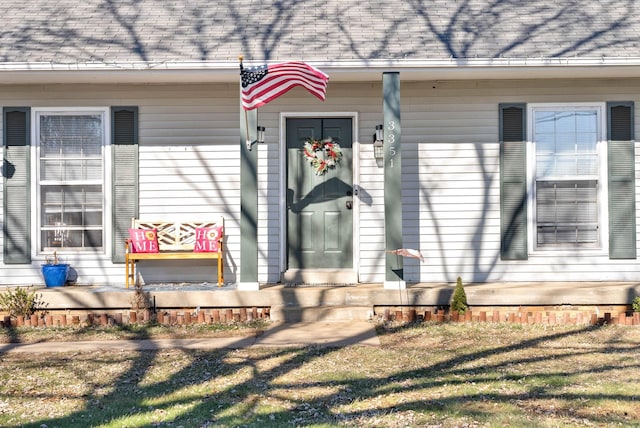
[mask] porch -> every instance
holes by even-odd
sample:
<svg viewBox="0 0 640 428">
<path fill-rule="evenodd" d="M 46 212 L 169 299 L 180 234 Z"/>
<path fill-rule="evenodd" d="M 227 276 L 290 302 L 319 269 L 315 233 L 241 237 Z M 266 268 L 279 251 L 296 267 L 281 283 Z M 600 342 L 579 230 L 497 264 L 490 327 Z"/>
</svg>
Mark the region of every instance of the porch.
<svg viewBox="0 0 640 428">
<path fill-rule="evenodd" d="M 169 284 L 147 285 L 142 288 L 147 303 L 153 311 L 193 309 L 197 311 L 211 309 L 267 308 L 270 320 L 283 322 L 342 320 L 368 320 L 386 308 L 413 308 L 419 311 L 434 311 L 449 305 L 455 284 L 418 283 L 409 285 L 406 289 L 384 289 L 381 284 L 360 284 L 352 286 L 309 286 L 265 285 L 258 291 L 238 291 L 232 283 L 219 288 L 212 284 Z M 465 284 L 468 305 L 475 311 L 481 309 L 490 312 L 498 309 L 561 310 L 582 308 L 600 314 L 607 312 L 614 316 L 627 310 L 634 297 L 640 295 L 640 282 L 532 282 L 528 283 L 497 283 Z M 86 311 L 105 312 L 131 309 L 136 290 L 109 286 L 68 286 L 57 288 L 39 288 L 49 311 Z"/>
</svg>

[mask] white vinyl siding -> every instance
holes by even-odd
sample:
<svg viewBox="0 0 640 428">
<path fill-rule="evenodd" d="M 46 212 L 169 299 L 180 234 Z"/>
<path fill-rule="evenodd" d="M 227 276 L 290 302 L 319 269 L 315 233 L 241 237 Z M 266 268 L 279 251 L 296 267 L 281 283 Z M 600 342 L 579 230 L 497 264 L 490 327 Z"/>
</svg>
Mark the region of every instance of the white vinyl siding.
<svg viewBox="0 0 640 428">
<path fill-rule="evenodd" d="M 640 82 L 636 80 L 615 83 L 601 81 L 575 82 L 563 81 L 513 81 L 402 83 L 403 164 L 406 170 L 403 191 L 419 198 L 408 202 L 404 207 L 406 246 L 413 245 L 412 240 L 419 236 L 420 242 L 414 247 L 421 249 L 425 257 L 423 264 L 405 258 L 405 279 L 409 282 L 454 282 L 459 274 L 467 282 L 575 281 L 638 280 L 634 260 L 610 260 L 605 251 L 578 254 L 574 252 L 530 254 L 529 260 L 500 261 L 500 235 L 498 109 L 499 103 L 574 103 L 578 102 L 603 103 L 608 100 L 629 100 L 629 94 L 640 93 Z M 588 94 L 584 93 L 585 86 L 589 88 Z M 412 167 L 418 165 L 417 173 Z"/>
<path fill-rule="evenodd" d="M 4 87 L 0 95 L 5 106 L 20 105 L 38 107 L 56 107 L 89 109 L 98 106 L 139 106 L 139 140 L 140 216 L 153 219 L 171 218 L 184 219 L 217 218 L 224 215 L 226 233 L 225 246 L 228 256 L 225 260 L 225 280 L 234 282 L 240 268 L 239 251 L 239 139 L 238 130 L 239 122 L 237 86 L 224 84 L 202 85 L 53 85 L 42 91 L 42 85 Z M 103 255 L 64 254 L 61 258 L 78 272 L 78 284 L 106 284 L 124 288 L 124 264 L 112 264 L 110 252 Z M 178 261 L 170 263 L 149 262 L 141 269 L 145 281 L 207 281 L 212 282 L 216 274 L 215 266 L 207 267 L 202 263 Z M 40 264 L 44 261 L 44 255 L 33 259 L 32 265 L 4 265 L 0 271 L 0 284 L 41 284 Z M 110 207 L 105 207 L 105 213 L 110 213 Z M 122 241 L 112 245 L 125 245 Z"/>
<path fill-rule="evenodd" d="M 404 247 L 421 249 L 426 260 L 404 259 L 406 282 L 454 283 L 458 275 L 466 282 L 575 281 L 640 281 L 636 260 L 609 260 L 606 254 L 535 254 L 525 261 L 500 261 L 500 228 L 498 104 L 512 102 L 540 103 L 603 102 L 610 100 L 640 101 L 640 80 L 546 80 L 402 82 L 403 229 Z M 171 85 L 60 85 L 6 86 L 2 88 L 3 106 L 139 106 L 139 154 L 140 217 L 185 219 L 225 216 L 225 280 L 233 282 L 240 278 L 240 153 L 238 84 L 175 84 Z M 266 128 L 266 144 L 254 146 L 258 157 L 258 282 L 277 282 L 280 277 L 280 232 L 282 199 L 279 174 L 281 138 L 279 112 L 358 112 L 358 124 L 358 172 L 354 181 L 359 190 L 353 206 L 358 235 L 358 270 L 360 282 L 382 282 L 384 278 L 384 201 L 383 170 L 377 167 L 373 157 L 372 136 L 376 125 L 382 123 L 382 80 L 373 82 L 329 83 L 326 102 L 321 102 L 299 87 L 260 109 L 258 123 Z M 69 257 L 82 283 L 124 286 L 124 268 L 106 257 Z M 215 276 L 215 269 L 204 268 L 201 263 L 177 263 L 149 262 L 143 269 L 146 281 L 202 281 Z M 41 284 L 38 259 L 30 265 L 2 265 L 0 284 Z M 636 189 L 640 187 L 640 145 L 636 145 Z"/>
<path fill-rule="evenodd" d="M 225 282 L 234 282 L 239 279 L 240 259 L 239 221 L 240 215 L 240 183 L 239 118 L 237 92 L 224 85 L 204 88 L 200 86 L 168 87 L 155 91 L 154 99 L 136 103 L 140 107 L 139 165 L 139 217 L 150 219 L 197 220 L 217 220 L 221 215 L 225 220 Z M 213 285 L 216 275 L 215 265 L 194 261 L 170 261 L 166 263 L 149 263 L 141 269 L 145 282 L 206 282 Z"/>
</svg>

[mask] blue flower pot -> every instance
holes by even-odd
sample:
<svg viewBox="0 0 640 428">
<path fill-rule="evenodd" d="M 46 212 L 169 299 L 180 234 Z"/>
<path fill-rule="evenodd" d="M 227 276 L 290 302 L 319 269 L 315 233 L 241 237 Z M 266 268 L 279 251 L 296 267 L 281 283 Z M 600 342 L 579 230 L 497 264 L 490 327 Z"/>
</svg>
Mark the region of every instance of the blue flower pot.
<svg viewBox="0 0 640 428">
<path fill-rule="evenodd" d="M 41 265 L 42 269 L 42 273 L 47 287 L 60 287 L 65 285 L 67 278 L 69 270 L 69 264 L 45 264 Z"/>
</svg>

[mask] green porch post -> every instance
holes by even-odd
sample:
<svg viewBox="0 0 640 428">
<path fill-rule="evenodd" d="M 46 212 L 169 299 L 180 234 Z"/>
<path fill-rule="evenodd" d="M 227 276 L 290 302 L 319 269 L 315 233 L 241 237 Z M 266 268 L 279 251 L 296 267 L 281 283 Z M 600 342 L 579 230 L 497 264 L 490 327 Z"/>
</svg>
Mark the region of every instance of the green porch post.
<svg viewBox="0 0 640 428">
<path fill-rule="evenodd" d="M 246 140 L 255 141 L 257 137 L 257 109 L 245 110 L 240 105 L 240 174 L 241 178 L 240 185 L 241 207 L 240 230 L 240 280 L 238 284 L 238 290 L 258 290 L 258 243 L 257 235 L 258 223 L 257 158 L 257 146 L 253 146 L 252 150 L 248 150 Z"/>
<path fill-rule="evenodd" d="M 401 256 L 389 253 L 389 251 L 401 248 L 403 244 L 402 233 L 402 186 L 401 173 L 402 169 L 401 144 L 400 81 L 398 72 L 384 72 L 383 77 L 383 106 L 384 128 L 384 193 L 385 215 L 385 277 L 384 288 L 407 288 L 403 276 L 403 260 Z"/>
</svg>

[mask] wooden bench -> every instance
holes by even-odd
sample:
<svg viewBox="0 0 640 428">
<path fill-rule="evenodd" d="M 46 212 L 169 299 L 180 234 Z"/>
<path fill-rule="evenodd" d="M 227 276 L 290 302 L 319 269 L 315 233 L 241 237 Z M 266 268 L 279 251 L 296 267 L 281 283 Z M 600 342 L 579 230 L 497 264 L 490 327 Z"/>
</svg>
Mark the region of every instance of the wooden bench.
<svg viewBox="0 0 640 428">
<path fill-rule="evenodd" d="M 223 269 L 223 248 L 224 220 L 222 217 L 216 221 L 204 222 L 200 221 L 192 222 L 147 221 L 133 218 L 131 229 L 157 229 L 158 253 L 134 252 L 132 240 L 127 238 L 125 247 L 126 288 L 136 280 L 136 262 L 140 260 L 200 259 L 217 259 L 217 280 L 218 288 L 224 284 Z M 218 252 L 194 252 L 196 240 L 196 228 L 221 227 L 223 232 L 219 235 Z"/>
</svg>

